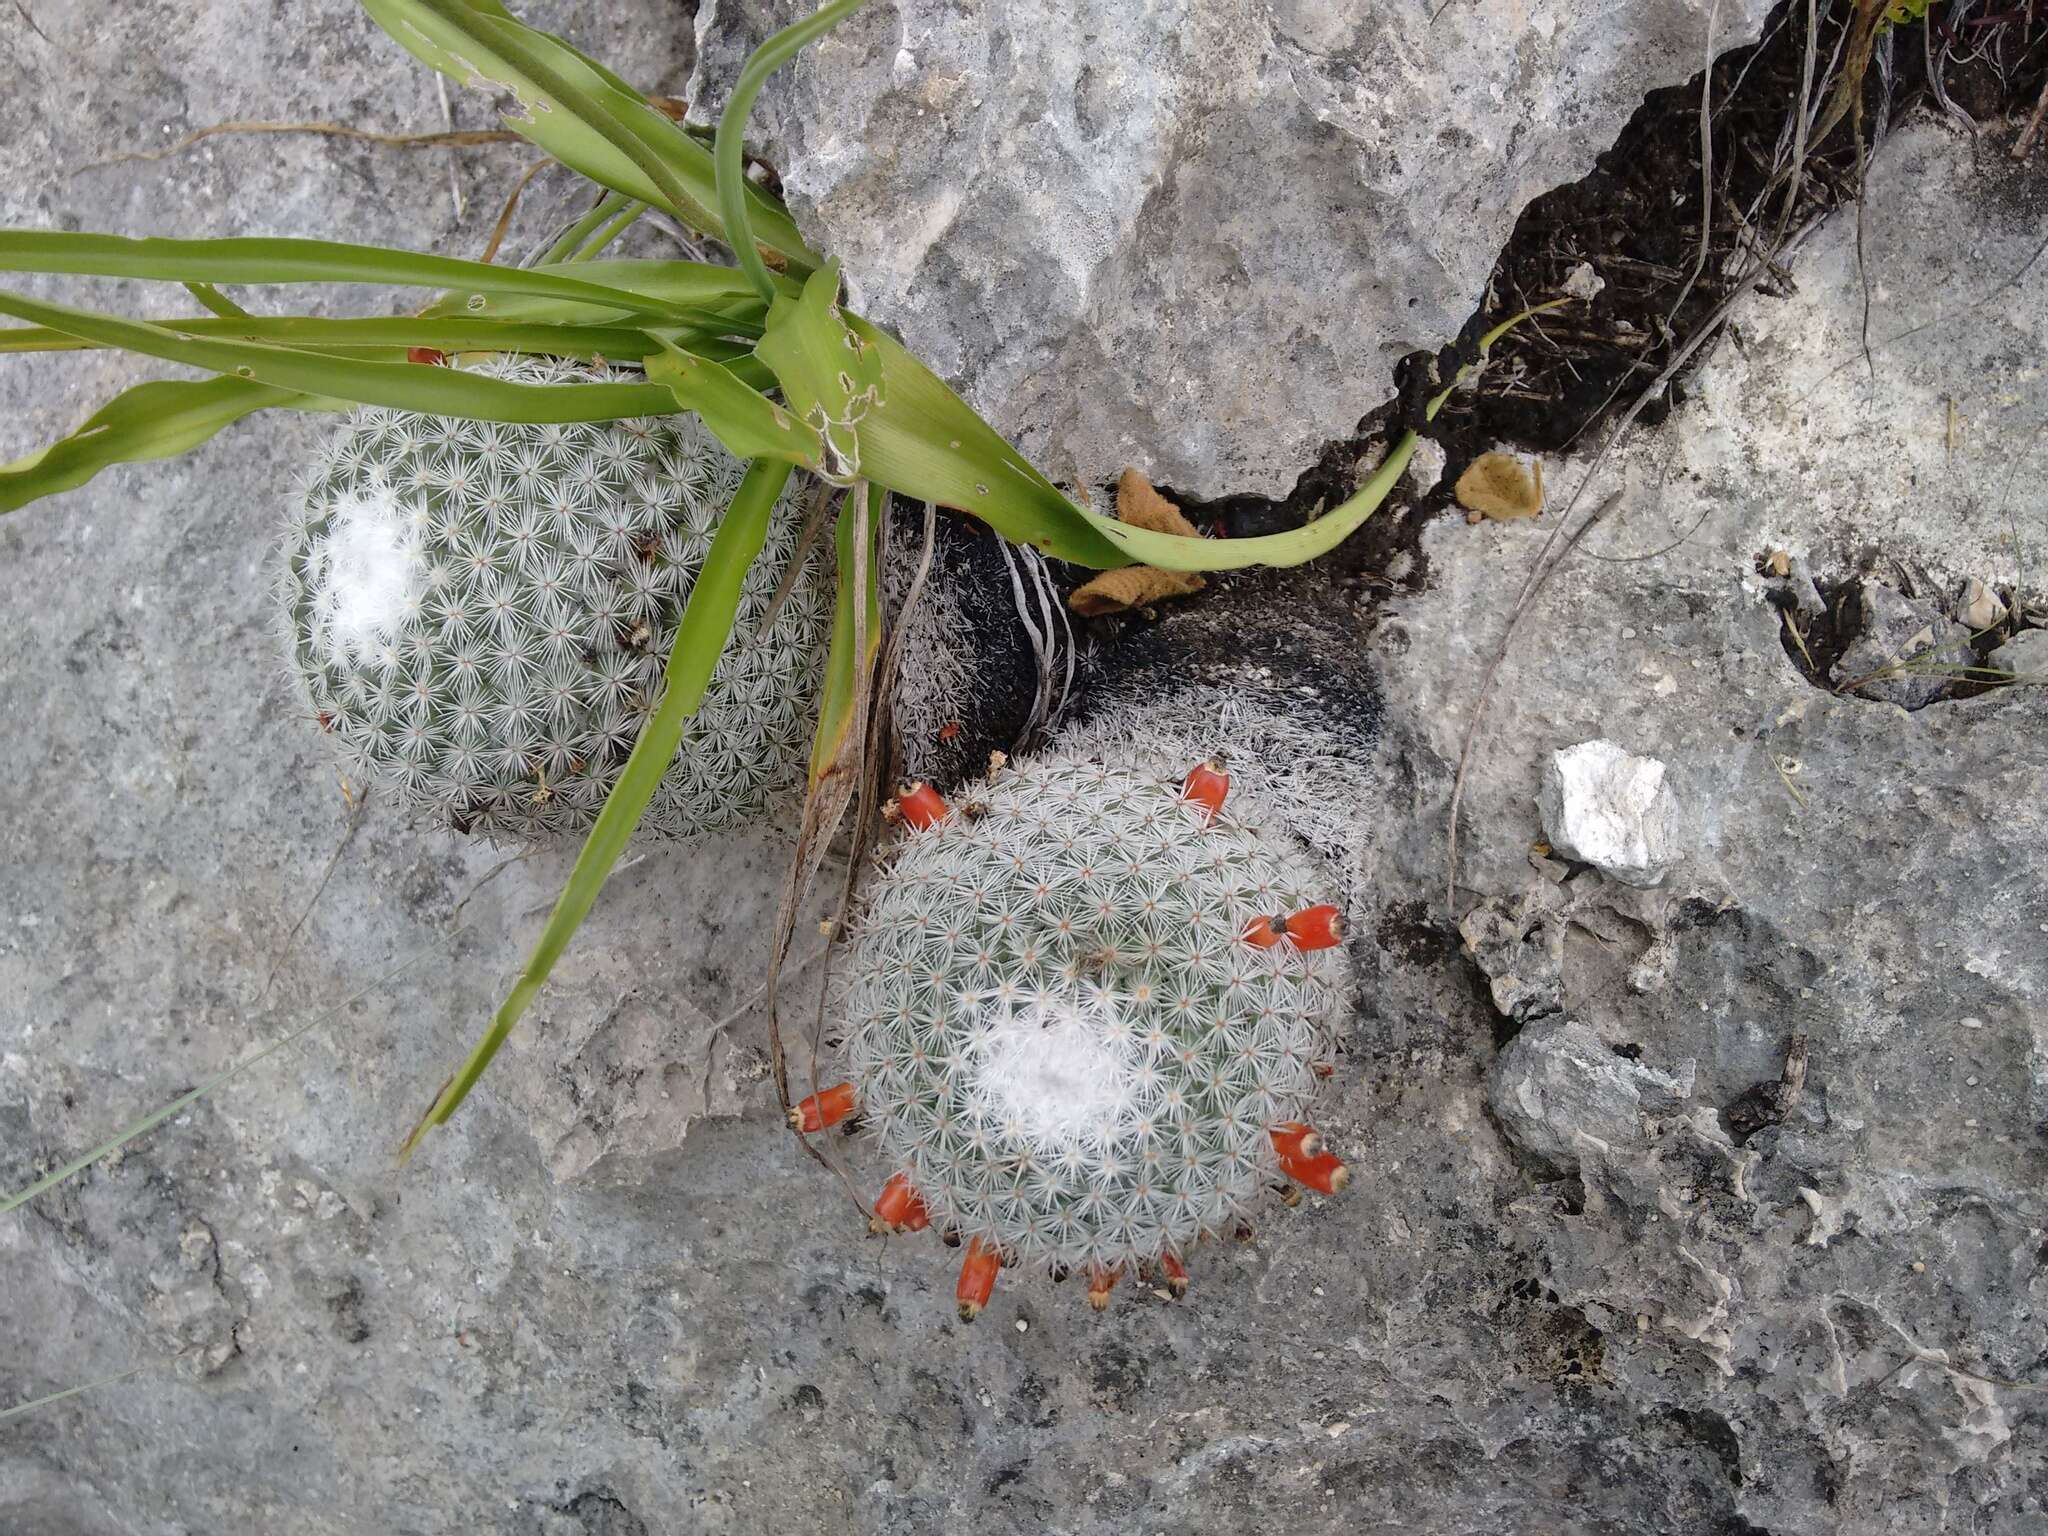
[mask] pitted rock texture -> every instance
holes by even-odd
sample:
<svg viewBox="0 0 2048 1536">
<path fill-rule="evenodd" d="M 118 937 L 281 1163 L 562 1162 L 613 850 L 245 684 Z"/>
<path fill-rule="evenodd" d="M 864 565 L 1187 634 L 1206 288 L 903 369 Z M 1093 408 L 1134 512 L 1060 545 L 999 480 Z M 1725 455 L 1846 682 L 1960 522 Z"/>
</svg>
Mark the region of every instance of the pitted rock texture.
<svg viewBox="0 0 2048 1536">
<path fill-rule="evenodd" d="M 1502 1048 L 1487 1112 L 1514 1145 L 1572 1170 L 1504 1203 L 1500 1225 L 1541 1250 L 1544 1293 L 1596 1339 L 1601 1390 L 1717 1446 L 1738 1529 L 1801 1536 L 1971 1528 L 2017 1535 L 2043 1520 L 2048 1196 L 2040 1011 L 2048 1000 L 2048 691 L 2010 686 L 1914 709 L 1813 688 L 1788 656 L 1757 556 L 1782 547 L 1834 568 L 1864 549 L 1928 572 L 1933 591 L 2014 579 L 2018 567 L 1998 489 L 2039 419 L 2039 401 L 1992 381 L 2039 370 L 2040 225 L 2011 168 L 1946 129 L 1916 123 L 1877 152 L 1866 229 L 1872 336 L 1883 342 L 1938 314 L 1942 323 L 1856 362 L 1862 303 L 1852 214 L 1817 231 L 1802 256 L 1797 296 L 1751 300 L 1689 403 L 1594 478 L 1574 517 L 1623 495 L 1508 635 L 1508 611 L 1588 463 L 1554 474 L 1558 508 L 1531 524 L 1432 523 L 1422 540 L 1434 587 L 1393 601 L 1375 640 L 1389 719 L 1386 750 L 1415 786 L 1383 809 L 1390 831 L 1371 874 L 1386 902 L 1386 933 L 1411 933 L 1417 901 L 1444 901 L 1449 789 L 1486 668 L 1502 655 L 1463 797 L 1457 898 Z M 1639 890 L 1532 855 L 1544 767 L 1554 749 L 1603 736 L 1659 759 L 1688 818 L 1689 855 L 1657 889 Z M 1380 1069 L 1409 1096 L 1454 1000 L 1390 957 L 1364 985 Z M 1631 1120 L 1599 1079 L 1635 1065 L 1691 1087 L 1682 1104 Z M 1945 395 L 1969 409 L 1980 461 L 1940 472 Z M 1523 1110 L 1528 1053 L 1581 1092 Z M 1960 228 L 1972 252 L 1964 301 L 1928 291 L 1922 274 L 1956 269 Z M 1593 1038 L 1560 1054 L 1565 1027 Z"/>
<path fill-rule="evenodd" d="M 1210 667 L 1184 692 L 1252 723 L 1277 785 L 1328 786 L 1310 840 L 1347 858 L 1364 984 L 1318 1123 L 1356 1172 L 1346 1196 L 1261 1220 L 1253 1241 L 1202 1245 L 1187 1302 L 1167 1307 L 1127 1285 L 1099 1319 L 1066 1287 L 1002 1287 L 976 1326 L 956 1325 L 943 1250 L 879 1238 L 779 1125 L 755 987 L 783 864 L 762 844 L 653 851 L 619 875 L 475 1097 L 401 1175 L 391 1150 L 499 999 L 569 865 L 422 834 L 374 796 L 355 825 L 272 648 L 262 572 L 289 478 L 322 424 L 264 418 L 183 459 L 130 467 L 0 523 L 0 1179 L 9 1190 L 295 1026 L 317 1027 L 100 1168 L 0 1221 L 0 1405 L 141 1367 L 142 1374 L 0 1424 L 0 1530 L 44 1536 L 170 1536 L 180 1532 L 867 1533 L 1400 1532 L 2033 1536 L 2045 1520 L 2048 1062 L 2042 692 L 2007 689 L 1912 712 L 1815 690 L 1791 668 L 1752 569 L 1759 549 L 1805 549 L 1830 580 L 1872 540 L 1952 575 L 2007 579 L 2000 479 L 2037 419 L 2002 356 L 2037 357 L 2047 265 L 1831 390 L 1818 376 L 1855 352 L 1861 293 L 1846 219 L 1809 242 L 1794 297 L 1756 302 L 1704 390 L 1629 461 L 1637 496 L 1587 552 L 1655 557 L 1568 565 L 1510 651 L 1467 791 L 1459 899 L 1444 900 L 1444 818 L 1461 730 L 1534 548 L 1552 525 L 1434 523 L 1423 539 L 1430 585 L 1396 598 L 1368 644 L 1342 593 L 1300 571 L 1280 589 L 1320 626 L 1297 655 Z M 63 177 L 78 162 L 235 116 L 437 126 L 434 87 L 342 0 L 69 7 L 25 0 L 50 46 L 0 4 L 0 133 L 0 213 L 136 232 L 346 234 L 474 255 L 526 154 L 497 147 L 461 159 L 469 212 L 454 217 L 444 164 L 317 139 L 213 141 L 185 158 Z M 1512 1035 L 1453 926 L 1482 899 L 1525 914 L 1543 952 L 1527 974 L 1617 1059 L 1694 1085 L 1624 1153 L 1581 1149 L 1576 1173 L 1536 1167 L 1493 1118 L 1486 1085 Z M 1980 194 L 2004 168 L 1942 131 L 1916 129 L 1879 154 L 1869 239 L 1879 338 L 2012 273 L 2041 236 Z M 1603 733 L 1662 759 L 1700 823 L 1693 857 L 1653 892 L 1530 860 L 1543 755 Z M 147 364 L 0 357 L 0 458 L 67 428 Z M 688 43 L 667 3 L 518 6 L 640 82 L 681 94 Z M 1168 618 L 1095 734 L 1169 691 L 1180 636 L 1215 620 Z M 1735 1125 L 1806 1035 L 1805 1091 L 1776 1125 Z M 1319 764 L 1278 724 L 1308 694 L 1333 759 Z M 1944 395 L 1964 418 L 1943 480 Z M 1249 575 L 1199 598 L 1256 602 Z"/>
<path fill-rule="evenodd" d="M 1394 359 L 1450 340 L 1475 310 L 1500 245 L 1529 199 L 1584 174 L 1651 89 L 1689 78 L 1706 59 L 1712 0 L 1542 0 L 1511 6 L 1418 0 L 1031 0 L 1021 5 L 902 0 L 871 5 L 771 82 L 757 110 L 754 135 L 777 165 L 798 220 L 845 264 L 855 306 L 893 329 L 1055 478 L 1102 484 L 1130 464 L 1190 495 L 1285 494 L 1326 440 L 1342 437 L 1383 397 Z M 811 8 L 798 0 L 708 0 L 698 8 L 699 66 L 689 96 L 701 117 L 724 102 L 749 46 Z M 1752 39 L 1768 7 L 1760 0 L 1722 0 L 1713 32 L 1717 49 Z"/>
</svg>

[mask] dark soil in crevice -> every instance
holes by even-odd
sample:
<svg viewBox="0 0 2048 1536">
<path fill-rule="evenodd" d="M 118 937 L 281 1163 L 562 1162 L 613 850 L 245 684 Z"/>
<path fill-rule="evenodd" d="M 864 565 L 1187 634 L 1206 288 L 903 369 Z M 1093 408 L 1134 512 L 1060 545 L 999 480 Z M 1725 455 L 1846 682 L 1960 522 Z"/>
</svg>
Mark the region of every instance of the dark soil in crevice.
<svg viewBox="0 0 2048 1536">
<path fill-rule="evenodd" d="M 1703 186 L 1700 122 L 1703 76 L 1652 93 L 1587 177 L 1537 198 L 1525 209 L 1497 262 L 1482 303 L 1458 341 L 1435 356 L 1414 354 L 1397 370 L 1395 399 L 1362 419 L 1350 437 L 1330 443 L 1284 499 L 1234 496 L 1205 501 L 1174 495 L 1195 523 L 1221 535 L 1248 536 L 1296 527 L 1347 497 L 1380 457 L 1380 435 L 1393 423 L 1422 426 L 1421 403 L 1476 354 L 1477 338 L 1500 320 L 1558 295 L 1574 268 L 1588 263 L 1605 285 L 1594 298 L 1535 318 L 1496 344 L 1476 386 L 1456 392 L 1424 433 L 1447 451 L 1446 472 L 1420 508 L 1426 515 L 1448 507 L 1456 477 L 1475 456 L 1505 442 L 1548 453 L 1601 436 L 1728 296 L 1754 236 L 1746 221 L 1761 197 L 1763 228 L 1775 227 L 1782 195 L 1769 189 L 1781 131 L 1803 85 L 1806 5 L 1792 0 L 1774 9 L 1757 44 L 1727 51 L 1712 64 L 1712 196 L 1705 199 L 1706 257 L 1701 261 Z M 2016 119 L 1995 147 L 2001 156 L 2048 79 L 2048 8 L 2007 8 L 1995 26 L 1968 20 L 1972 57 L 1941 64 L 1945 95 L 1980 122 Z M 1874 61 L 1864 81 L 1862 126 L 1867 146 L 1890 124 L 1930 103 L 1927 24 L 1939 51 L 1949 36 L 1939 6 L 1932 22 L 1893 29 L 1887 68 Z M 1793 234 L 1855 198 L 1859 154 L 1849 118 L 1809 148 L 1800 198 L 1786 227 Z M 1384 511 L 1322 564 L 1371 588 L 1394 554 L 1415 549 L 1421 516 L 1398 528 L 1377 527 Z M 1848 0 L 1822 6 L 1818 56 L 1825 67 L 1853 13 Z M 1647 404 L 1639 420 L 1654 425 L 1685 397 L 1688 376 L 1709 347 Z M 1758 287 L 1765 294 L 1784 292 L 1797 275 L 1771 274 Z M 1427 574 L 1418 569 L 1385 590 L 1421 584 Z"/>
<path fill-rule="evenodd" d="M 1864 626 L 1862 583 L 1874 575 L 1906 598 L 1933 603 L 1945 617 L 1960 620 L 1952 600 L 1923 574 L 1886 561 L 1882 568 L 1831 578 L 1815 578 L 1814 587 L 1825 606 L 1822 614 L 1802 613 L 1788 584 L 1775 584 L 1767 589 L 1780 612 L 1779 639 L 1788 661 L 1804 680 L 1822 691 L 1857 696 L 1844 688 L 1856 680 L 1841 676 L 1839 663 Z M 2010 584 L 1991 587 L 2004 615 L 1993 627 L 1971 633 L 1969 647 L 1981 672 L 1956 675 L 1940 696 L 1943 701 L 1961 701 L 2013 685 L 2010 678 L 1998 676 L 1991 655 L 2016 634 L 2034 627 L 2022 612 L 2018 593 Z M 1760 560 L 1759 575 L 1771 575 Z"/>
<path fill-rule="evenodd" d="M 1599 438 L 1727 297 L 1749 249 L 1751 216 L 1774 228 L 1783 194 L 1769 192 L 1781 131 L 1801 90 L 1806 57 L 1804 0 L 1789 0 L 1772 11 L 1759 42 L 1723 53 L 1712 65 L 1712 195 L 1703 200 L 1700 108 L 1704 76 L 1651 94 L 1586 178 L 1536 199 L 1525 209 L 1497 262 L 1481 305 L 1458 340 L 1435 355 L 1414 353 L 1396 369 L 1393 397 L 1360 420 L 1350 437 L 1330 442 L 1286 497 L 1232 496 L 1202 500 L 1159 486 L 1202 531 L 1221 538 L 1257 536 L 1299 527 L 1351 496 L 1404 426 L 1423 427 L 1422 406 L 1460 366 L 1475 360 L 1478 338 L 1501 319 L 1556 296 L 1575 267 L 1588 263 L 1605 285 L 1595 297 L 1537 317 L 1497 343 L 1475 386 L 1458 390 L 1423 433 L 1446 451 L 1445 473 L 1426 494 L 1405 479 L 1360 529 L 1329 555 L 1297 570 L 1255 569 L 1209 576 L 1210 591 L 1145 610 L 1074 623 L 1104 676 L 1123 671 L 1125 648 L 1138 671 L 1159 664 L 1150 651 L 1194 644 L 1175 663 L 1186 670 L 1240 658 L 1247 640 L 1229 619 L 1265 602 L 1279 614 L 1336 622 L 1362 650 L 1388 597 L 1426 589 L 1430 576 L 1421 531 L 1452 503 L 1452 486 L 1472 458 L 1505 442 L 1545 453 Z M 2011 10 L 2001 34 L 1978 26 L 1973 60 L 1942 65 L 1947 98 L 1982 122 L 2025 118 L 2048 75 L 2048 6 L 2036 18 Z M 1930 100 L 1924 23 L 1896 28 L 1884 66 L 1874 61 L 1863 85 L 1865 143 Z M 1854 199 L 1858 178 L 1857 145 L 1848 119 L 1809 148 L 1801 194 L 1787 224 L 1793 234 Z M 1851 0 L 1823 4 L 1817 56 L 1826 66 L 1854 12 Z M 1689 369 L 1680 371 L 1638 418 L 1654 425 L 1685 397 Z M 1168 618 L 1214 604 L 1220 621 L 1146 639 Z M 1787 292 L 1797 275 L 1772 273 L 1758 287 L 1764 294 Z M 1103 486 L 1095 504 L 1114 505 L 1114 486 Z M 1061 572 L 1064 591 L 1087 573 Z"/>
</svg>

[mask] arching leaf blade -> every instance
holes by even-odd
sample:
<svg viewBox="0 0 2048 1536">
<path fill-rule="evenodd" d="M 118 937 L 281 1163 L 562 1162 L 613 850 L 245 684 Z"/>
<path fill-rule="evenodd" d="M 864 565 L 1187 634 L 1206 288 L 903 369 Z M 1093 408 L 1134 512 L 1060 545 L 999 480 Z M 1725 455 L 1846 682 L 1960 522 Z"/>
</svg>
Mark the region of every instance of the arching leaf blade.
<svg viewBox="0 0 2048 1536">
<path fill-rule="evenodd" d="M 195 381 L 156 381 L 132 387 L 110 401 L 69 436 L 0 468 L 0 513 L 11 512 L 34 501 L 81 486 L 112 465 L 173 457 L 192 449 L 248 415 L 267 408 L 334 409 L 334 402 L 242 379 L 220 377 Z"/>
<path fill-rule="evenodd" d="M 755 459 L 720 524 L 689 594 L 668 661 L 662 699 L 643 728 L 519 977 L 485 1033 L 402 1144 L 398 1159 L 406 1160 L 432 1128 L 446 1122 L 474 1086 L 539 991 L 594 903 L 679 748 L 687 722 L 697 711 L 734 627 L 745 577 L 764 545 L 775 505 L 792 471 L 787 464 Z"/>
</svg>

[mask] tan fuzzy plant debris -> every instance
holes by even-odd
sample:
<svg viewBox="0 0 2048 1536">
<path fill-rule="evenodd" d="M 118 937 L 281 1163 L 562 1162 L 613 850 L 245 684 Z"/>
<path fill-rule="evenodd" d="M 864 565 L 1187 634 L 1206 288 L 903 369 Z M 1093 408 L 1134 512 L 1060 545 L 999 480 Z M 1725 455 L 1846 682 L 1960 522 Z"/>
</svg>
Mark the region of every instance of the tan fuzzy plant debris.
<svg viewBox="0 0 2048 1536">
<path fill-rule="evenodd" d="M 1453 491 L 1458 503 L 1468 511 L 1468 521 L 1534 519 L 1544 508 L 1541 459 L 1526 459 L 1513 453 L 1494 451 L 1479 456 L 1460 476 Z"/>
<path fill-rule="evenodd" d="M 1200 590 L 1205 584 L 1199 575 L 1138 565 L 1103 572 L 1075 590 L 1067 600 L 1074 611 L 1090 617 L 1123 611 Z M 1199 533 L 1178 508 L 1155 489 L 1147 477 L 1134 468 L 1126 468 L 1118 484 L 1117 514 L 1120 521 L 1151 531 L 1198 538 Z"/>
</svg>

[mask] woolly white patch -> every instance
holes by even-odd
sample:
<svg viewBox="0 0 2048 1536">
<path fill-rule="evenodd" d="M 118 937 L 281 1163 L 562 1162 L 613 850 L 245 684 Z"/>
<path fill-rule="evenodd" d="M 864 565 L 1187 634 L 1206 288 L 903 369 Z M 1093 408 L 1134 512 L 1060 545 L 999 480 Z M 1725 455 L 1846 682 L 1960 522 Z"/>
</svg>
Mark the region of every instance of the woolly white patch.
<svg viewBox="0 0 2048 1536">
<path fill-rule="evenodd" d="M 369 662 L 395 638 L 404 619 L 418 600 L 424 582 L 416 511 L 401 504 L 395 492 L 386 484 L 374 482 L 341 501 L 331 513 L 330 531 L 314 555 L 314 604 L 322 619 L 319 648 L 328 662 Z"/>
<path fill-rule="evenodd" d="M 977 1032 L 978 1058 L 972 1070 L 973 1094 L 986 1097 L 995 1119 L 1010 1126 L 1046 1153 L 1078 1141 L 1100 1147 L 1119 1141 L 1129 1134 L 1137 1103 L 1133 1080 L 1134 1052 L 1126 1031 L 1120 1049 L 1108 1039 L 1112 1003 L 1103 999 L 1063 997 L 1038 992 L 1017 1007 L 989 1018 L 986 1029 Z"/>
</svg>

